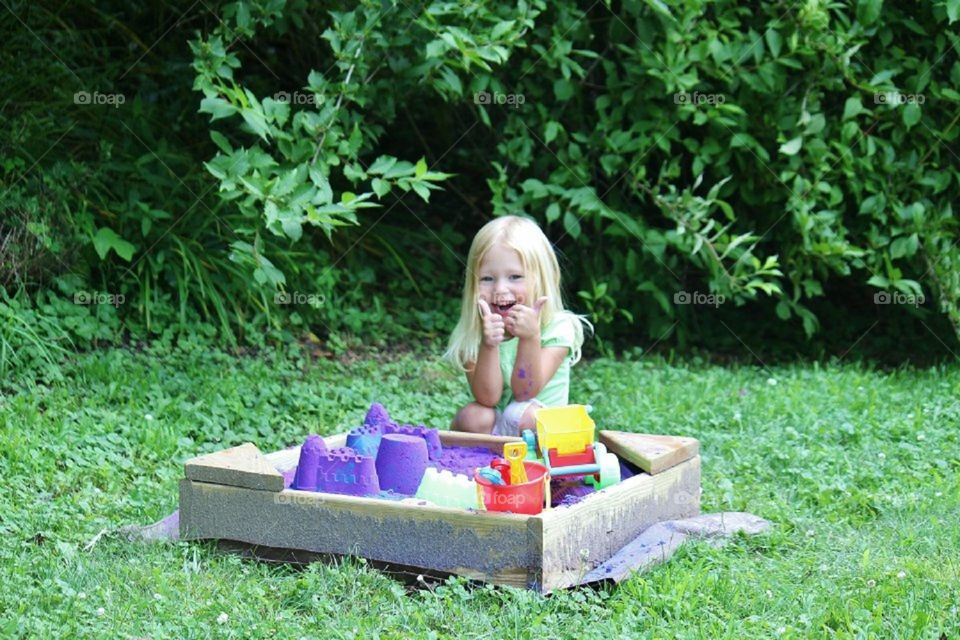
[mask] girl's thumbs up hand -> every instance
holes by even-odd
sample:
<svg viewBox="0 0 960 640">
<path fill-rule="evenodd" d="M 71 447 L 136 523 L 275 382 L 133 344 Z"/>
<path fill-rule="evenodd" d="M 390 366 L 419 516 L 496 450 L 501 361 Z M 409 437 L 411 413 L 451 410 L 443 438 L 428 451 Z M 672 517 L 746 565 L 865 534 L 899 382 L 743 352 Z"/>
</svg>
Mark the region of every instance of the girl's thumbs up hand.
<svg viewBox="0 0 960 640">
<path fill-rule="evenodd" d="M 503 342 L 505 335 L 505 325 L 504 320 L 498 313 L 493 313 L 485 299 L 479 298 L 478 303 L 482 323 L 483 337 L 483 345 L 490 347 L 498 347 Z"/>
<path fill-rule="evenodd" d="M 507 318 L 505 324 L 506 329 L 513 335 L 521 339 L 539 338 L 540 334 L 540 312 L 549 297 L 545 296 L 540 298 L 530 307 L 520 304 L 516 304 L 510 310 Z"/>
</svg>

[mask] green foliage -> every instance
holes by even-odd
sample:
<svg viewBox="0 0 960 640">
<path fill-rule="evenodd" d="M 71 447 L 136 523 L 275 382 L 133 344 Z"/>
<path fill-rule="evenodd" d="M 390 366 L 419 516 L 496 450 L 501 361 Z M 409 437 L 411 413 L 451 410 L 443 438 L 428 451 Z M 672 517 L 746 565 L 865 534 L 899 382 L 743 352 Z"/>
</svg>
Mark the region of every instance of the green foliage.
<svg viewBox="0 0 960 640">
<path fill-rule="evenodd" d="M 405 334 L 413 324 L 406 308 L 392 315 L 383 311 L 383 294 L 406 300 L 410 280 L 382 284 L 380 275 L 355 276 L 367 268 L 359 258 L 386 240 L 381 233 L 345 234 L 344 248 L 356 246 L 357 257 L 339 248 L 291 247 L 286 237 L 276 237 L 250 220 L 232 202 L 219 198 L 202 162 L 226 142 L 221 135 L 206 143 L 206 122 L 195 112 L 186 33 L 169 27 L 181 16 L 182 8 L 155 4 L 146 15 L 125 5 L 114 10 L 84 4 L 85 9 L 59 17 L 35 4 L 11 7 L 31 30 L 21 29 L 13 20 L 2 23 L 9 51 L 22 51 L 25 65 L 8 56 L 3 61 L 12 71 L 0 83 L 8 99 L 3 110 L 6 125 L 0 137 L 4 160 L 0 168 L 0 285 L 24 307 L 40 313 L 54 299 L 73 306 L 76 294 L 122 301 L 118 306 L 64 307 L 44 319 L 55 324 L 78 313 L 95 319 L 108 312 L 120 319 L 124 330 L 138 337 L 164 337 L 168 333 L 207 333 L 211 327 L 223 340 L 256 343 L 269 331 L 288 326 L 296 332 L 335 332 L 338 344 L 353 346 L 359 333 L 374 341 Z M 415 190 L 441 175 L 422 165 L 382 159 L 370 166 L 371 175 L 384 174 L 384 184 Z M 277 284 L 283 289 L 322 295 L 332 303 L 318 308 L 278 307 L 274 302 Z M 77 348 L 95 344 L 67 323 L 50 335 L 49 354 L 71 336 Z M 103 322 L 96 340 L 121 340 L 117 322 Z M 436 265 L 420 263 L 406 266 L 412 277 L 434 270 Z M 372 297 L 380 311 L 368 315 L 363 310 Z M 386 244 L 395 253 L 407 244 L 395 239 Z M 81 60 L 102 60 L 102 66 L 73 65 Z M 353 309 L 346 320 L 333 301 Z M 111 96 L 112 104 L 99 103 L 96 96 Z M 437 323 L 431 318 L 431 336 L 438 334 Z M 46 46 L 54 46 L 59 56 L 50 56 Z M 367 206 L 358 198 L 350 207 Z"/>
<path fill-rule="evenodd" d="M 318 636 L 375 638 L 570 637 L 768 638 L 873 637 L 955 638 L 960 632 L 956 584 L 960 561 L 960 474 L 960 370 L 955 366 L 882 372 L 856 364 L 776 367 L 714 367 L 691 361 L 669 363 L 659 359 L 601 360 L 576 366 L 571 391 L 575 399 L 593 404 L 598 425 L 692 436 L 701 440 L 703 512 L 744 510 L 772 521 L 768 534 L 733 538 L 720 547 L 687 542 L 669 562 L 651 567 L 617 586 L 561 591 L 546 598 L 523 590 L 473 586 L 460 578 L 413 590 L 359 559 L 294 566 L 244 560 L 207 543 L 135 544 L 117 531 L 124 526 L 152 523 L 177 509 L 177 488 L 186 458 L 248 441 L 269 452 L 299 442 L 308 433 L 334 434 L 355 426 L 372 400 L 382 401 L 399 421 L 444 426 L 469 395 L 463 378 L 418 353 L 398 359 L 312 362 L 291 349 L 263 349 L 254 357 L 234 357 L 192 339 L 175 348 L 108 349 L 75 357 L 65 369 L 62 385 L 25 385 L 0 396 L 0 464 L 6 484 L 1 494 L 0 627 L 4 636 L 210 637 L 293 638 Z"/>
<path fill-rule="evenodd" d="M 932 278 L 952 261 L 956 236 L 951 217 L 959 186 L 948 144 L 956 138 L 956 85 L 960 64 L 948 53 L 957 42 L 943 5 L 927 4 L 919 12 L 880 2 L 859 3 L 856 8 L 812 1 L 786 10 L 770 2 L 755 7 L 733 2 L 663 4 L 631 2 L 620 15 L 593 20 L 579 7 L 566 4 L 554 23 L 539 25 L 532 33 L 547 54 L 514 90 L 538 107 L 504 112 L 503 130 L 510 133 L 497 148 L 505 167 L 508 158 L 517 168 L 508 172 L 501 167 L 492 183 L 498 212 L 522 209 L 535 213 L 587 245 L 589 273 L 610 273 L 610 291 L 657 336 L 678 312 L 663 301 L 687 279 L 686 273 L 738 304 L 761 293 L 777 297 L 782 318 L 799 316 L 808 335 L 818 327 L 805 302 L 820 295 L 828 278 L 848 277 L 886 289 L 919 295 L 922 288 L 935 291 L 946 309 L 956 308 L 957 286 L 947 278 Z M 711 186 L 705 199 L 694 195 L 701 183 Z M 588 251 L 603 237 L 604 252 Z"/>
<path fill-rule="evenodd" d="M 451 175 L 429 170 L 423 157 L 414 164 L 386 154 L 364 164 L 361 157 L 370 153 L 384 129 L 353 108 L 379 98 L 384 86 L 362 80 L 377 71 L 371 66 L 383 43 L 366 40 L 367 33 L 380 25 L 380 15 L 360 10 L 334 14 L 335 23 L 321 34 L 329 46 L 342 81 L 330 79 L 321 70 L 310 70 L 303 93 L 295 92 L 294 97 L 305 96 L 314 108 L 292 109 L 286 94 L 261 99 L 236 81 L 233 70 L 240 67 L 239 57 L 224 45 L 253 37 L 256 28 L 278 27 L 278 36 L 289 32 L 278 20 L 281 6 L 273 2 L 253 3 L 239 2 L 225 8 L 227 20 L 206 39 L 191 43 L 197 75 L 194 87 L 204 92 L 199 111 L 216 120 L 238 115 L 244 132 L 257 140 L 252 146 L 234 148 L 223 134 L 214 130 L 210 134 L 221 151 L 205 167 L 218 180 L 221 199 L 235 202 L 237 209 L 248 218 L 261 218 L 266 231 L 299 242 L 305 224 L 317 226 L 330 238 L 335 228 L 358 223 L 357 210 L 378 206 L 370 200 L 384 197 L 394 189 L 414 192 L 426 202 L 437 183 Z M 285 282 L 281 271 L 259 269 L 254 274 L 258 283 L 278 287 Z M 368 190 L 357 193 L 343 189 L 338 198 L 330 181 L 351 183 Z M 302 13 L 306 7 L 300 2 L 286 9 L 288 15 Z M 234 252 L 248 253 L 249 245 L 233 245 Z"/>
<path fill-rule="evenodd" d="M 182 20 L 184 8 L 160 3 L 141 10 L 119 3 L 80 3 L 65 12 L 42 3 L 13 2 L 9 10 L 21 19 L 0 25 L 6 43 L 0 172 L 0 279 L 6 290 L 71 296 L 78 290 L 124 297 L 117 314 L 124 329 L 139 337 L 185 329 L 196 320 L 229 340 L 254 343 L 273 330 L 343 344 L 440 337 L 452 326 L 468 240 L 491 212 L 532 214 L 562 251 L 565 283 L 575 307 L 593 314 L 602 350 L 646 336 L 680 346 L 708 342 L 701 310 L 674 302 L 677 292 L 709 293 L 741 313 L 724 318 L 749 330 L 780 318 L 781 337 L 883 314 L 870 298 L 877 291 L 931 301 L 901 311 L 927 326 L 938 308 L 960 334 L 960 256 L 953 213 L 959 179 L 950 147 L 957 135 L 956 3 L 939 1 L 908 8 L 877 0 L 843 4 L 811 0 L 788 8 L 775 3 L 630 1 L 620 5 L 528 0 L 520 3 L 372 2 L 324 4 L 262 0 L 211 4 L 206 22 Z M 850 307 L 826 312 L 838 292 L 853 293 Z M 315 304 L 281 305 L 276 296 L 311 295 Z"/>
<path fill-rule="evenodd" d="M 332 179 L 364 189 L 352 202 L 361 207 L 390 189 L 388 166 L 412 167 L 384 156 L 365 167 L 358 158 L 377 155 L 376 145 L 395 120 L 401 102 L 426 99 L 431 109 L 470 110 L 493 135 L 482 158 L 466 169 L 485 173 L 495 214 L 522 211 L 536 216 L 577 261 L 569 276 L 594 311 L 597 281 L 624 314 L 600 311 L 600 335 L 615 336 L 636 322 L 657 339 L 672 331 L 689 332 L 688 311 L 671 303 L 673 293 L 703 287 L 737 306 L 773 296 L 778 318 L 798 318 L 809 337 L 821 324 L 810 306 L 831 279 L 849 278 L 862 285 L 916 296 L 932 292 L 956 325 L 960 292 L 948 266 L 957 262 L 951 204 L 960 190 L 948 147 L 956 135 L 959 64 L 952 55 L 954 3 L 931 3 L 909 10 L 877 0 L 849 5 L 811 1 L 786 9 L 772 2 L 753 7 L 730 1 L 678 3 L 628 1 L 620 9 L 563 2 L 479 3 L 456 7 L 440 1 L 416 4 L 365 2 L 343 11 L 244 0 L 224 7 L 225 24 L 192 45 L 202 112 L 235 119 L 252 146 L 234 149 L 220 132 L 212 133 L 223 151 L 208 164 L 226 197 L 275 233 L 298 239 L 312 202 L 333 203 Z M 242 63 L 223 43 L 316 32 L 329 48 L 332 64 L 303 71 L 309 108 L 293 109 L 234 81 Z M 317 222 L 327 234 L 338 224 L 357 221 L 348 202 Z"/>
</svg>

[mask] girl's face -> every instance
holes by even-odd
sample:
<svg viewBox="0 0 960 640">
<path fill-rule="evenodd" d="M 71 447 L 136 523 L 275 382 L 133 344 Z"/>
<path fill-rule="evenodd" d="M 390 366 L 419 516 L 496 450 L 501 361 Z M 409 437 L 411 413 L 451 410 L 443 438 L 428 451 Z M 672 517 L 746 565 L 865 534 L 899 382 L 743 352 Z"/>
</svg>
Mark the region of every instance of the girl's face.
<svg viewBox="0 0 960 640">
<path fill-rule="evenodd" d="M 524 304 L 527 299 L 527 286 L 525 274 L 519 252 L 501 244 L 495 244 L 485 254 L 479 266 L 478 296 L 487 302 L 493 312 L 505 317 L 514 304 Z"/>
</svg>

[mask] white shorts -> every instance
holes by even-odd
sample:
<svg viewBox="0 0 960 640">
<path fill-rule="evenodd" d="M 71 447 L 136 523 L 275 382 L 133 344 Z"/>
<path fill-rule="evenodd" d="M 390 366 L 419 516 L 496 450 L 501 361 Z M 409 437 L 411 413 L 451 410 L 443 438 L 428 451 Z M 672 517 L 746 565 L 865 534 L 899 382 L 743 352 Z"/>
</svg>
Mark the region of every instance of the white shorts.
<svg viewBox="0 0 960 640">
<path fill-rule="evenodd" d="M 535 398 L 525 402 L 513 401 L 506 406 L 503 412 L 497 410 L 495 424 L 491 435 L 510 436 L 520 436 L 519 427 L 519 423 L 522 417 L 530 405 L 541 407 L 546 406 Z"/>
</svg>

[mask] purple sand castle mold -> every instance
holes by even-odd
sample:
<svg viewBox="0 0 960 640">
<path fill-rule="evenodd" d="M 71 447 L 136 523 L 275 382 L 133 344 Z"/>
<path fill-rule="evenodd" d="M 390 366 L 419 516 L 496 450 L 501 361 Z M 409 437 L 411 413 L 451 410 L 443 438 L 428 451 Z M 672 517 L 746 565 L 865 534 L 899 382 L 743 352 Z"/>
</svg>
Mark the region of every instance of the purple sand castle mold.
<svg viewBox="0 0 960 640">
<path fill-rule="evenodd" d="M 297 470 L 291 486 L 295 489 L 307 491 L 316 491 L 317 487 L 318 466 L 321 456 L 327 453 L 325 443 L 320 436 L 311 433 L 301 447 Z"/>
<path fill-rule="evenodd" d="M 428 461 L 427 445 L 423 438 L 406 434 L 384 434 L 376 461 L 376 468 L 380 481 L 381 489 L 407 495 L 414 495 L 423 477 Z"/>
<path fill-rule="evenodd" d="M 443 449 L 439 437 L 439 430 L 428 428 L 422 425 L 418 426 L 407 425 L 399 426 L 395 424 L 389 424 L 384 427 L 384 434 L 401 434 L 419 437 L 424 439 L 427 445 L 429 459 L 434 461 L 440 459 Z"/>
<path fill-rule="evenodd" d="M 378 428 L 382 434 L 383 428 L 389 425 L 395 425 L 390 419 L 388 412 L 382 404 L 375 402 L 369 408 L 364 420 L 364 426 L 368 426 Z"/>
<path fill-rule="evenodd" d="M 322 492 L 358 496 L 376 496 L 380 490 L 379 480 L 374 459 L 373 457 L 359 455 L 352 449 L 344 447 L 331 450 L 320 458 L 317 476 L 317 491 Z"/>
<path fill-rule="evenodd" d="M 382 431 L 380 427 L 373 425 L 364 425 L 349 432 L 346 441 L 346 446 L 356 451 L 358 454 L 375 458 L 378 451 L 382 435 Z"/>
</svg>

